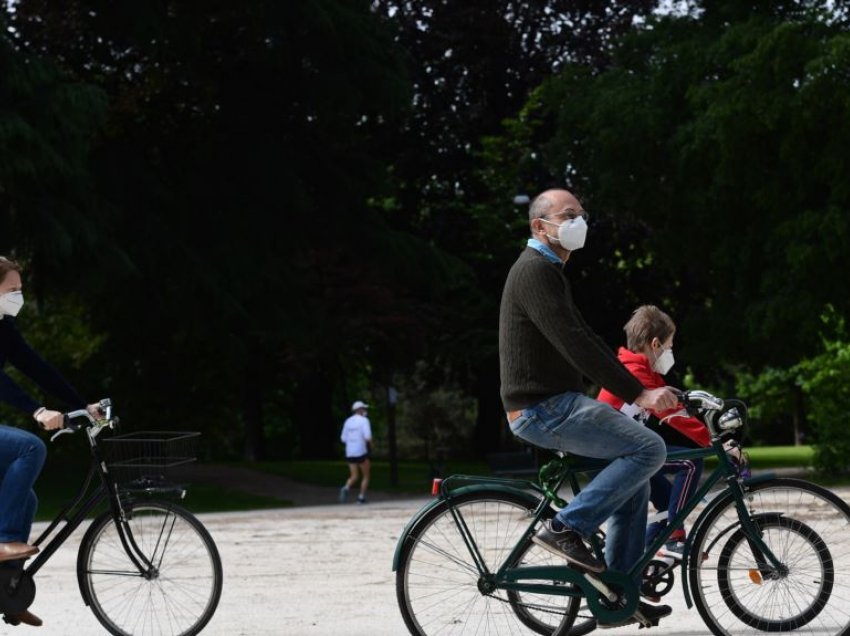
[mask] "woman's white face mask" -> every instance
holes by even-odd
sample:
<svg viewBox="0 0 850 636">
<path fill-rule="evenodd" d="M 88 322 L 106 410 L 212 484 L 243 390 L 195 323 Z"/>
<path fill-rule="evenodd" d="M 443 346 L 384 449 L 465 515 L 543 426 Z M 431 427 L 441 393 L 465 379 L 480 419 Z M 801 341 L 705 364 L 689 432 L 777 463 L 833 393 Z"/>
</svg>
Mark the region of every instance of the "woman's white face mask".
<svg viewBox="0 0 850 636">
<path fill-rule="evenodd" d="M 23 295 L 21 291 L 13 291 L 0 295 L 0 315 L 8 315 L 14 317 L 18 314 L 24 303 Z"/>
<path fill-rule="evenodd" d="M 585 244 L 588 226 L 583 216 L 579 216 L 565 221 L 558 226 L 558 233 L 557 238 L 547 234 L 545 235 L 552 240 L 556 240 L 563 248 L 570 251 L 574 251 L 582 248 Z M 546 219 L 541 219 L 542 222 L 555 225 L 555 223 Z"/>
</svg>

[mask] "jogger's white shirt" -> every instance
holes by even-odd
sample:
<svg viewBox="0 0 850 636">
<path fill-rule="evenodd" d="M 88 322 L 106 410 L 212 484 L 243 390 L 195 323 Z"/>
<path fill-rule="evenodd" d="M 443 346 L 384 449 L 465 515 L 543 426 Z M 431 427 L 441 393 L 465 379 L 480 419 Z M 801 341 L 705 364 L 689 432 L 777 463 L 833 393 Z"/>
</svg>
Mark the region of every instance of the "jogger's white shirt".
<svg viewBox="0 0 850 636">
<path fill-rule="evenodd" d="M 357 414 L 352 414 L 345 422 L 343 426 L 340 438 L 346 446 L 345 457 L 360 457 L 367 454 L 368 450 L 367 441 L 371 441 L 372 437 L 370 422 L 367 417 Z"/>
</svg>

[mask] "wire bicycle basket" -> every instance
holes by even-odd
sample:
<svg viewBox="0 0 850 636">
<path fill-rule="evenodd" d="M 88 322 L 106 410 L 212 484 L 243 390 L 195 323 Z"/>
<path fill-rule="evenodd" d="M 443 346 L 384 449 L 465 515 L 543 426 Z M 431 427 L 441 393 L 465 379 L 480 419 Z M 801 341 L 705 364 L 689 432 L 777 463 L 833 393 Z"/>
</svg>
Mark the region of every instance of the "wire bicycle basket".
<svg viewBox="0 0 850 636">
<path fill-rule="evenodd" d="M 175 468 L 196 462 L 197 456 L 197 446 L 200 432 L 178 431 L 138 431 L 109 437 L 102 440 L 102 446 L 107 469 L 112 476 L 119 490 L 152 492 L 166 490 L 174 490 L 175 486 L 169 478 Z"/>
</svg>

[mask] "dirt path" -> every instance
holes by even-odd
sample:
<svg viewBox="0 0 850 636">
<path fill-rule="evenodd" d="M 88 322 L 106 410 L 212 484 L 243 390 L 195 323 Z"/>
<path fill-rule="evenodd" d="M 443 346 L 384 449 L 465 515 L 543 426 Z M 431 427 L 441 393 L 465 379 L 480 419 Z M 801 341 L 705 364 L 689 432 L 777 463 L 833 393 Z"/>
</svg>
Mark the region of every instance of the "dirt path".
<svg viewBox="0 0 850 636">
<path fill-rule="evenodd" d="M 194 464 L 190 467 L 183 469 L 178 478 L 188 483 L 202 483 L 230 489 L 236 489 L 249 494 L 275 498 L 299 507 L 306 506 L 328 505 L 339 502 L 339 488 L 313 485 L 258 470 L 221 464 Z M 373 490 L 369 490 L 368 499 L 370 503 L 409 499 L 418 496 L 408 493 L 391 493 Z M 806 471 L 798 469 L 773 469 L 769 471 L 754 471 L 755 474 L 770 472 L 779 476 L 808 477 Z M 424 485 L 420 496 L 428 497 L 427 489 Z M 339 483 L 344 482 L 342 474 Z M 353 501 L 354 496 L 348 498 Z"/>
<path fill-rule="evenodd" d="M 319 486 L 296 481 L 285 477 L 247 468 L 216 464 L 196 464 L 181 471 L 179 478 L 190 483 L 203 483 L 225 488 L 236 489 L 250 494 L 275 498 L 290 502 L 296 506 L 307 506 L 326 505 L 338 502 L 339 488 Z M 367 494 L 370 503 L 408 499 L 412 496 L 408 493 L 401 494 L 370 490 Z M 428 494 L 423 487 L 423 497 Z M 350 495 L 349 499 L 353 500 L 354 496 Z M 341 485 L 345 475 L 340 480 Z"/>
</svg>

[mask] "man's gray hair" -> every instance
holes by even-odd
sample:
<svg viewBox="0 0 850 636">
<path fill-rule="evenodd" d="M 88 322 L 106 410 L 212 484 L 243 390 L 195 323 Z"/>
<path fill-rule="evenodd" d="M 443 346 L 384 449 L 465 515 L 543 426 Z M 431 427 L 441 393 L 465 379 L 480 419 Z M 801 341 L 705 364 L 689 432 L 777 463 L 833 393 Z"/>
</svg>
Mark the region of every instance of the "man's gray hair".
<svg viewBox="0 0 850 636">
<path fill-rule="evenodd" d="M 537 196 L 530 205 L 529 210 L 529 221 L 546 216 L 550 211 L 555 203 L 544 193 Z"/>
</svg>

